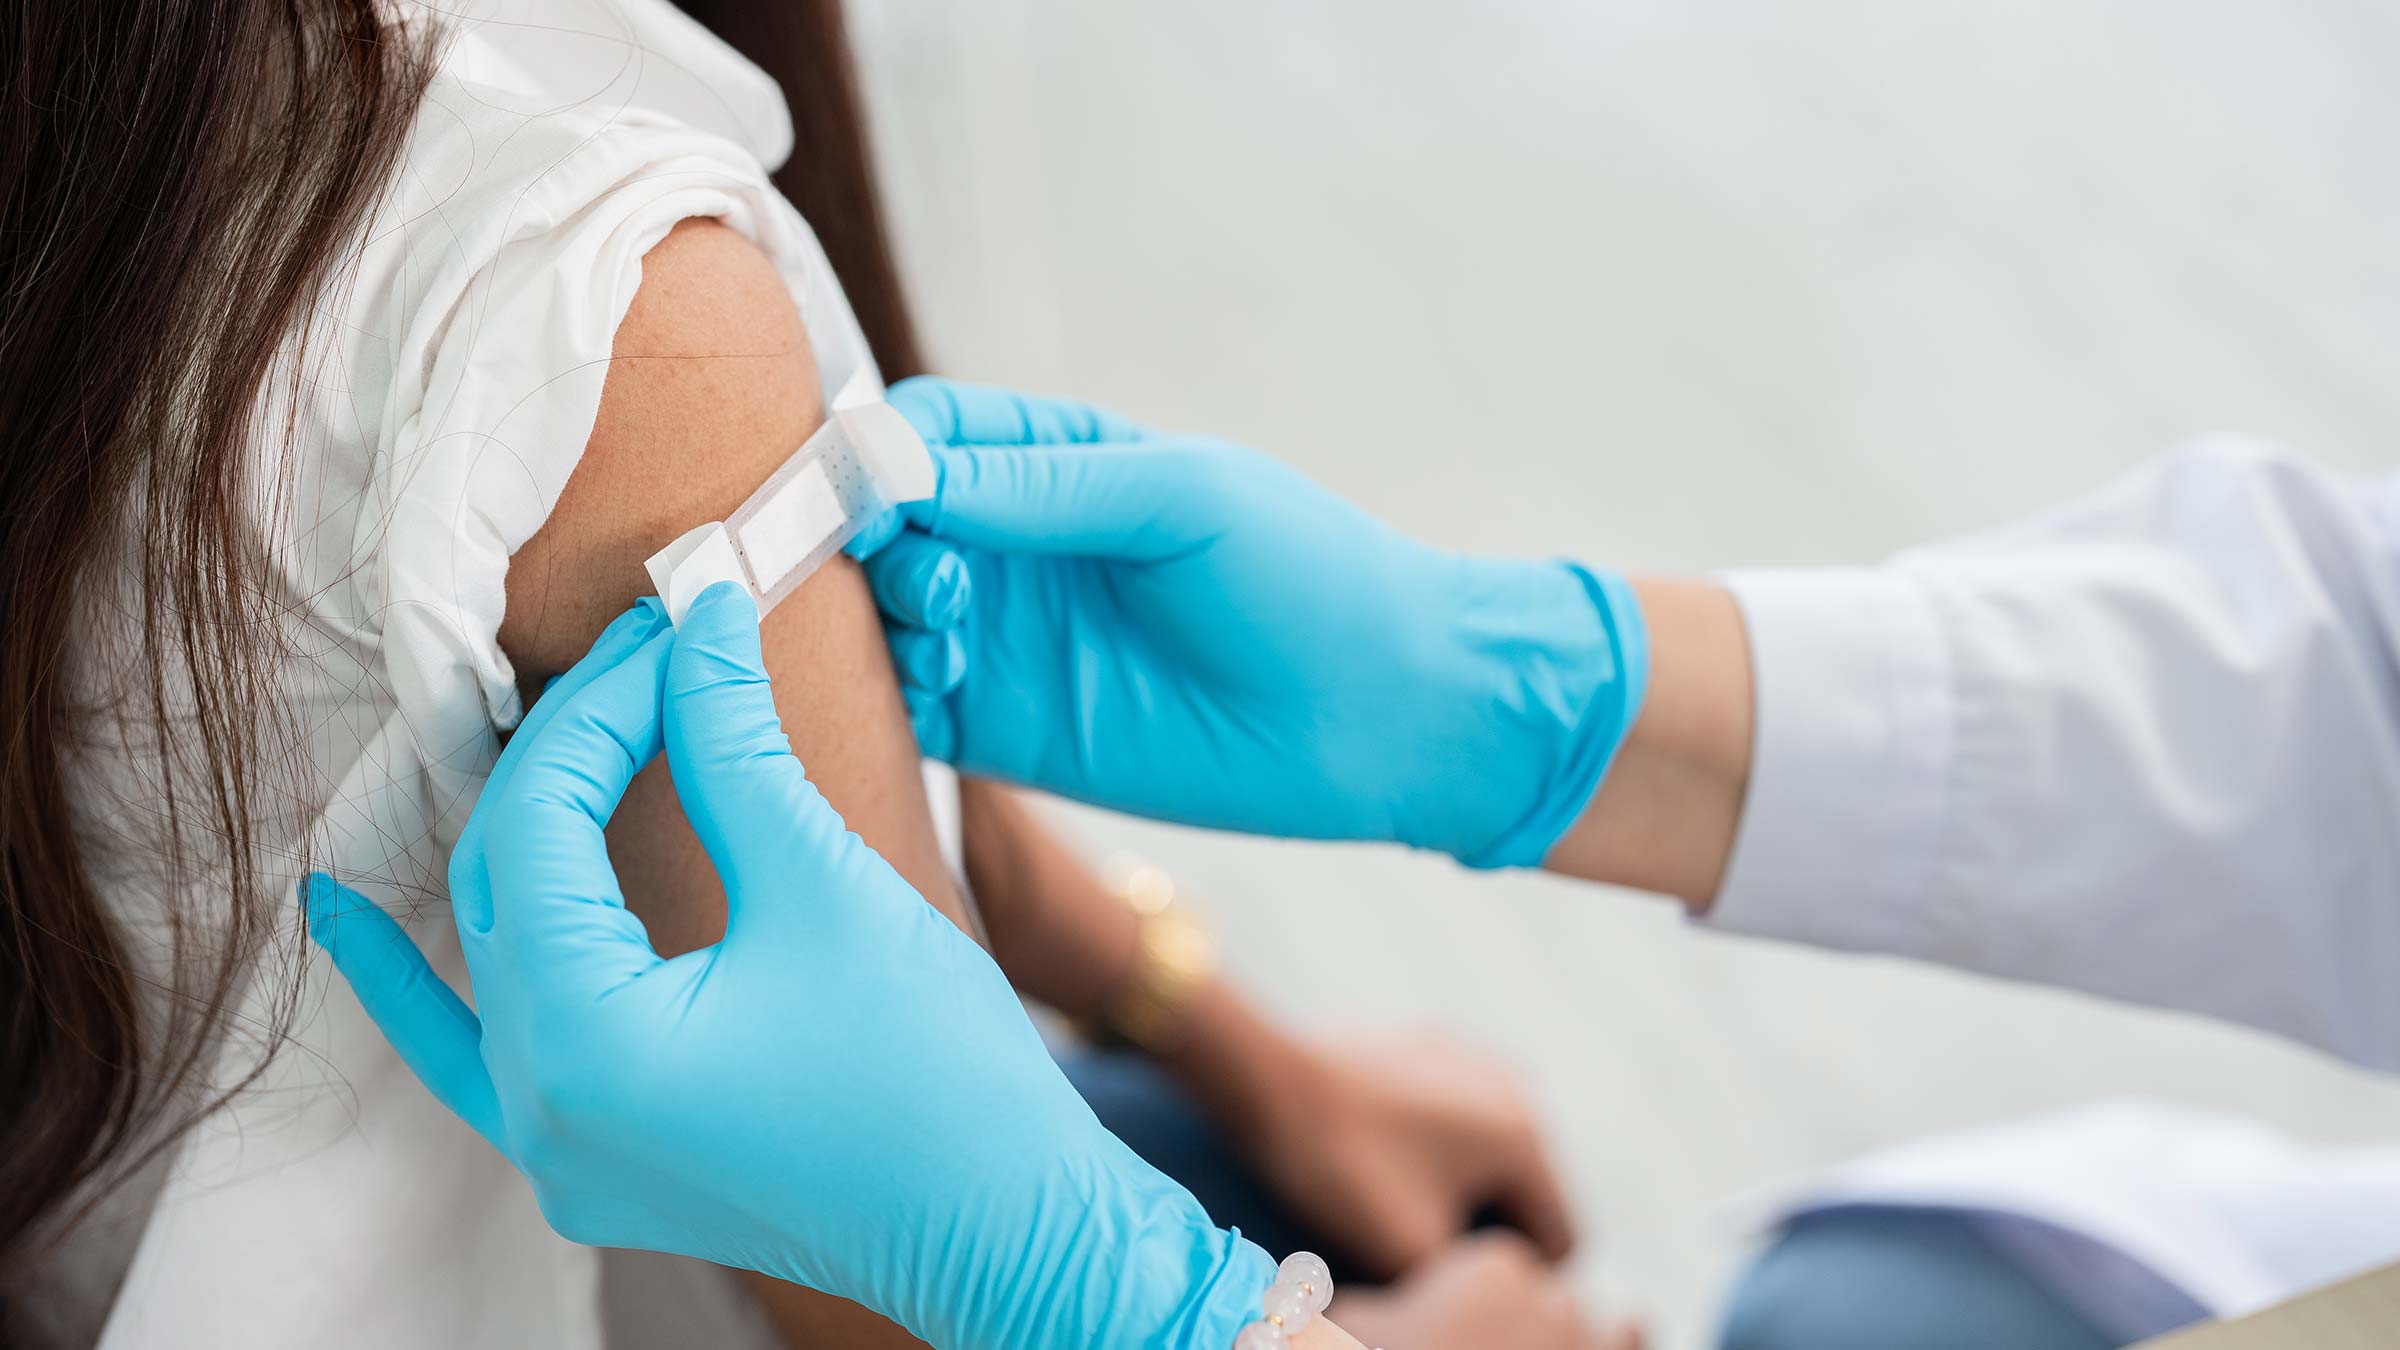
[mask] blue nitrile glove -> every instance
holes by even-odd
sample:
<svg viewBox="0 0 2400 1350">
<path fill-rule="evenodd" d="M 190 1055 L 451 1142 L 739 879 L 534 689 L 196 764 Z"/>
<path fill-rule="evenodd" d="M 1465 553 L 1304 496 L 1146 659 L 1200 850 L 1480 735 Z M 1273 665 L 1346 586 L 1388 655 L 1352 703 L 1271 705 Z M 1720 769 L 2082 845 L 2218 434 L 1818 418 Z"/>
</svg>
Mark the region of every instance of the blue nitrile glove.
<svg viewBox="0 0 2400 1350">
<path fill-rule="evenodd" d="M 842 824 L 790 754 L 771 700 L 751 600 L 730 583 L 709 589 L 672 631 L 650 603 L 619 620 L 529 714 L 481 796 L 451 864 L 452 904 L 478 1007 L 469 1011 L 379 907 L 319 876 L 308 883 L 309 924 L 389 1040 L 428 1087 L 526 1174 L 549 1222 L 576 1242 L 679 1253 L 758 1271 L 861 1302 L 934 1345 L 964 1350 L 1225 1349 L 1257 1308 L 1275 1267 L 1254 1245 L 1214 1226 L 1188 1192 L 1141 1161 L 1104 1129 L 1060 1074 L 995 964 Z M 662 961 L 622 901 L 601 833 L 627 782 L 664 744 L 680 801 L 727 887 L 729 924 L 720 944 Z"/>
<path fill-rule="evenodd" d="M 969 603 L 970 576 L 962 558 L 951 548 L 917 531 L 903 531 L 898 513 L 891 511 L 852 540 L 845 550 L 861 560 L 883 618 L 886 638 L 903 691 L 914 707 L 955 690 L 965 674 L 965 651 L 959 629 Z"/>
<path fill-rule="evenodd" d="M 900 383 L 889 396 L 930 445 L 940 480 L 935 496 L 876 523 L 852 545 L 861 556 L 899 552 L 879 590 L 897 651 L 963 646 L 963 660 L 923 661 L 942 681 L 904 676 L 921 744 L 958 768 L 1169 821 L 1286 836 L 1391 841 L 1447 852 L 1475 866 L 1537 866 L 1587 805 L 1637 712 L 1647 672 L 1646 628 L 1624 578 L 1567 564 L 1470 557 L 1420 545 L 1270 457 L 1216 440 L 1153 433 L 1086 405 L 922 378 Z M 943 545 L 962 555 L 974 590 L 961 618 L 917 619 L 934 607 L 899 579 L 937 574 Z"/>
</svg>

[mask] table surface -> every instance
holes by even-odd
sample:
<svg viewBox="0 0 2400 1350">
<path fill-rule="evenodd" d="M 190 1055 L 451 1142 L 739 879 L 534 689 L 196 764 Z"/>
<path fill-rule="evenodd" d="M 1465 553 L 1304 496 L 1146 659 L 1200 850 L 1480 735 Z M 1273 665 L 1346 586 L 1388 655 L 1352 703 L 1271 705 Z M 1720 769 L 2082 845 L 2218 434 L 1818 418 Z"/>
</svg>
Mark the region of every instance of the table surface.
<svg viewBox="0 0 2400 1350">
<path fill-rule="evenodd" d="M 2146 1342 L 2136 1350 L 2285 1350 L 2303 1346 L 2313 1350 L 2390 1350 L 2400 1321 L 2400 1264 L 2373 1271 L 2234 1321 L 2203 1326 Z"/>
</svg>

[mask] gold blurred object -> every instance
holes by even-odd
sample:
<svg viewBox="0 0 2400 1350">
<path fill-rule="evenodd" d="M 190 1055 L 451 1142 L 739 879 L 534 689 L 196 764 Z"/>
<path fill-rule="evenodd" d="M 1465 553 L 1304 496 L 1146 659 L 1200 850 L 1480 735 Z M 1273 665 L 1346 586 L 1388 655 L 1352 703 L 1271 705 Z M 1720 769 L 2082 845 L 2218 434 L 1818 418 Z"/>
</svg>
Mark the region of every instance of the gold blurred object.
<svg viewBox="0 0 2400 1350">
<path fill-rule="evenodd" d="M 1138 947 L 1132 971 L 1085 1033 L 1099 1045 L 1129 1045 L 1154 1055 L 1169 1053 L 1182 1044 L 1189 1031 L 1188 1009 L 1193 996 L 1214 977 L 1219 967 L 1217 947 L 1212 934 L 1175 901 L 1176 889 L 1171 876 L 1156 864 L 1114 860 L 1105 871 L 1111 887 L 1140 918 Z"/>
</svg>

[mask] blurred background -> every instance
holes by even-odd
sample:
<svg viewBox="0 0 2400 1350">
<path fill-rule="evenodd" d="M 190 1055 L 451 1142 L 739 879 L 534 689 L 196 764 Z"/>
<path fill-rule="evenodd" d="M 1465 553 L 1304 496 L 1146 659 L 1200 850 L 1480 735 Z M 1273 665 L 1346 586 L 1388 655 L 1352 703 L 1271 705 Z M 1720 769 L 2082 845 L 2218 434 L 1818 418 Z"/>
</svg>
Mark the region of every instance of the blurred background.
<svg viewBox="0 0 2400 1350">
<path fill-rule="evenodd" d="M 1460 546 L 1661 570 L 1863 561 L 2077 495 L 2195 432 L 2252 430 L 2344 467 L 2400 467 L 2400 174 L 2400 10 L 2344 0 L 1774 4 L 1759 0 L 1487 0 L 1472 6 L 1364 0 L 913 0 L 854 6 L 890 208 L 933 360 L 949 374 L 1074 394 L 1269 447 L 1414 533 Z M 1315 1026 L 1426 1021 L 1455 1028 L 1513 1060 L 1545 1103 L 1588 1227 L 1578 1274 L 1595 1299 L 1651 1314 L 1670 1350 L 1704 1344 L 1720 1290 L 1747 1248 L 1730 1206 L 1867 1148 L 1926 1132 L 2125 1092 L 2235 1109 L 2322 1140 L 2400 1138 L 2400 1090 L 2251 1034 L 1928 970 L 1698 933 L 1662 903 L 1377 850 L 1258 844 L 1072 812 L 1064 821 L 1098 851 L 1134 848 L 1174 868 L 1218 917 L 1234 965 L 1266 999 Z"/>
</svg>

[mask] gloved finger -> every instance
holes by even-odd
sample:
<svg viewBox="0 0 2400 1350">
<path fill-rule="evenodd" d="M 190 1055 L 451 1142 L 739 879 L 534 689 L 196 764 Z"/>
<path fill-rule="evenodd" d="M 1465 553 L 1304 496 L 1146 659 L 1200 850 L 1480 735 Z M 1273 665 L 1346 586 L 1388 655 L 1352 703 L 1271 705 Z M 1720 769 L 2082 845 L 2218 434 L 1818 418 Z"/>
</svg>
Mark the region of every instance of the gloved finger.
<svg viewBox="0 0 2400 1350">
<path fill-rule="evenodd" d="M 1262 455 L 1236 449 L 1159 451 L 1123 443 L 1038 449 L 941 447 L 932 449 L 938 480 L 934 498 L 907 506 L 912 523 L 936 538 L 1001 552 L 1092 555 L 1126 561 L 1148 561 L 1180 555 L 1218 535 L 1231 523 L 1222 517 L 1222 483 L 1227 475 L 1290 473 Z"/>
<path fill-rule="evenodd" d="M 430 966 L 410 936 L 378 905 L 321 874 L 311 874 L 302 885 L 309 934 L 326 951 L 368 1014 L 411 1070 L 437 1099 L 497 1148 L 503 1147 L 498 1099 L 481 1056 L 480 1020 Z"/>
<path fill-rule="evenodd" d="M 936 696 L 946 695 L 959 686 L 966 672 L 967 662 L 963 640 L 955 630 L 936 631 L 914 628 L 895 628 L 887 630 L 887 641 L 903 690 L 913 690 Z"/>
<path fill-rule="evenodd" d="M 868 521 L 843 547 L 842 552 L 855 559 L 864 562 L 873 558 L 903 532 L 909 522 L 900 507 L 888 507 Z"/>
<path fill-rule="evenodd" d="M 902 692 L 921 755 L 945 763 L 953 763 L 957 752 L 955 722 L 947 694 L 939 694 L 903 685 Z"/>
<path fill-rule="evenodd" d="M 848 830 L 809 781 L 782 730 L 759 643 L 757 607 L 737 585 L 722 582 L 704 590 L 679 624 L 667 671 L 664 707 L 665 738 L 674 785 L 686 815 L 724 881 L 729 899 L 728 935 L 745 924 L 744 895 L 792 887 L 792 861 L 844 846 Z"/>
<path fill-rule="evenodd" d="M 464 931 L 488 931 L 492 918 L 489 880 L 482 862 L 482 844 L 488 808 L 511 777 L 543 726 L 584 687 L 625 660 L 668 625 L 662 604 L 654 597 L 646 597 L 610 623 L 583 658 L 550 682 L 532 709 L 522 719 L 483 785 L 478 803 L 454 848 L 449 871 L 454 919 Z"/>
<path fill-rule="evenodd" d="M 1071 400 L 1041 397 L 920 375 L 892 386 L 886 397 L 931 448 L 946 445 L 1020 446 L 1138 441 L 1149 435 L 1139 424 L 1115 412 Z M 930 507 L 922 500 L 884 511 L 861 528 L 843 550 L 854 558 L 867 561 L 900 537 L 905 524 L 923 519 Z"/>
<path fill-rule="evenodd" d="M 512 774 L 497 789 L 487 789 L 488 819 L 481 849 L 493 899 L 488 945 L 510 962 L 512 978 L 530 986 L 589 995 L 617 987 L 659 963 L 640 922 L 626 911 L 602 831 L 634 775 L 662 749 L 661 698 L 675 635 L 672 629 L 658 632 L 620 663 L 591 680 L 530 735 Z M 480 994 L 484 971 L 473 966 L 480 942 L 461 927 Z"/>
<path fill-rule="evenodd" d="M 918 531 L 905 530 L 864 563 L 870 587 L 887 625 L 895 624 L 917 629 L 945 630 L 956 627 L 967 609 L 971 576 L 965 559 L 954 549 Z"/>
<path fill-rule="evenodd" d="M 1027 446 L 1136 441 L 1147 435 L 1140 425 L 1118 413 L 1073 400 L 1036 396 L 925 375 L 901 381 L 890 389 L 886 397 L 929 445 Z"/>
</svg>

